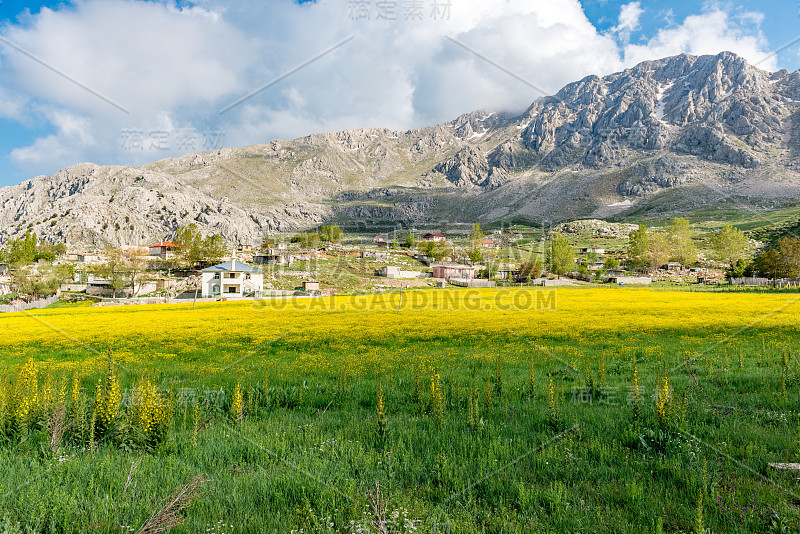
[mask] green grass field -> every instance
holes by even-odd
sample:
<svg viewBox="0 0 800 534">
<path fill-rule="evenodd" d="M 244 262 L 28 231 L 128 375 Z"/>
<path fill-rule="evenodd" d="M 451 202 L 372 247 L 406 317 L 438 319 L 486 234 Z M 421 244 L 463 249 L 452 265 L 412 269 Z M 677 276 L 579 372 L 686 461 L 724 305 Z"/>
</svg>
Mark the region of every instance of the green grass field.
<svg viewBox="0 0 800 534">
<path fill-rule="evenodd" d="M 800 461 L 798 294 L 718 294 L 610 288 L 562 290 L 552 310 L 501 308 L 494 292 L 480 292 L 480 305 L 456 311 L 430 306 L 420 310 L 362 306 L 351 299 L 331 300 L 332 308 L 278 309 L 276 304 L 221 303 L 212 305 L 58 309 L 0 316 L 3 381 L 0 428 L 0 532 L 137 532 L 161 509 L 162 501 L 193 477 L 203 477 L 202 492 L 176 516 L 186 521 L 173 532 L 609 532 L 712 532 L 796 532 L 800 526 L 798 473 L 776 472 L 767 463 Z M 155 431 L 142 428 L 142 400 L 133 394 L 147 378 L 159 391 L 153 414 L 167 414 Z M 119 383 L 120 409 L 106 425 L 101 420 L 108 403 L 108 357 Z M 63 436 L 54 443 L 53 428 L 60 405 L 65 413 Z M 38 378 L 32 381 L 19 371 L 29 357 L 37 362 Z M 31 399 L 36 395 L 28 414 L 20 418 L 21 399 Z M 72 390 L 75 373 L 80 371 L 77 397 Z"/>
</svg>

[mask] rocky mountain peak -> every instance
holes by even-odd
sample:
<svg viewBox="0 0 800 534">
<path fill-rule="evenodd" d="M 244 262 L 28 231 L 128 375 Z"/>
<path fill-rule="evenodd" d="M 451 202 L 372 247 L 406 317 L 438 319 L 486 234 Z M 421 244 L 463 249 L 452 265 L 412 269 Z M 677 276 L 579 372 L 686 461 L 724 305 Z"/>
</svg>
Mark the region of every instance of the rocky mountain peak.
<svg viewBox="0 0 800 534">
<path fill-rule="evenodd" d="M 307 229 L 328 220 L 360 219 L 375 224 L 421 224 L 434 219 L 471 221 L 515 217 L 552 221 L 594 215 L 617 214 L 652 202 L 654 213 L 691 208 L 700 202 L 696 189 L 723 191 L 760 203 L 784 202 L 800 194 L 800 72 L 764 72 L 730 51 L 711 56 L 682 55 L 644 62 L 620 72 L 602 76 L 591 75 L 563 87 L 555 95 L 539 99 L 521 114 L 478 110 L 437 126 L 405 131 L 374 128 L 314 134 L 299 139 L 186 155 L 138 167 L 98 166 L 86 162 L 0 190 L 0 242 L 31 229 L 51 241 L 69 240 L 92 244 L 143 244 L 169 236 L 181 225 L 195 223 L 206 233 L 219 233 L 231 241 L 257 243 L 266 232 Z M 652 201 L 669 190 L 680 200 L 667 203 Z"/>
</svg>

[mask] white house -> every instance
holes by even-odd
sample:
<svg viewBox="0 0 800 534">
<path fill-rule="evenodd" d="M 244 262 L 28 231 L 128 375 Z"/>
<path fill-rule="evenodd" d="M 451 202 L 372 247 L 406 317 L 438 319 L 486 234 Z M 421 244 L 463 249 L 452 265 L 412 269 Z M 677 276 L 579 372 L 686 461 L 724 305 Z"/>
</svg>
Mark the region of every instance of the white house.
<svg viewBox="0 0 800 534">
<path fill-rule="evenodd" d="M 409 279 L 422 277 L 422 273 L 419 271 L 403 271 L 400 267 L 394 266 L 385 266 L 376 271 L 376 275 L 393 279 Z"/>
<path fill-rule="evenodd" d="M 226 297 L 260 296 L 263 288 L 263 273 L 256 268 L 235 259 L 202 270 L 202 297 L 209 297 L 221 296 Z"/>
<path fill-rule="evenodd" d="M 438 233 L 428 233 L 423 236 L 423 239 L 426 241 L 442 242 L 446 241 L 446 237 L 442 234 Z"/>
</svg>

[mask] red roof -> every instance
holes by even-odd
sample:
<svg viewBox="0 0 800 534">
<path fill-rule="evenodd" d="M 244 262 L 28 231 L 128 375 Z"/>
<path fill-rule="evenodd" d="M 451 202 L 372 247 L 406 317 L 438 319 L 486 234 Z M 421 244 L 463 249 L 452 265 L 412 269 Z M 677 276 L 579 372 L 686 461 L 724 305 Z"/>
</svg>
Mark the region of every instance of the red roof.
<svg viewBox="0 0 800 534">
<path fill-rule="evenodd" d="M 436 233 L 428 233 L 423 236 L 424 238 L 435 237 L 446 237 L 442 234 Z"/>
<path fill-rule="evenodd" d="M 169 241 L 165 241 L 152 245 L 151 245 L 147 248 L 166 247 L 181 247 L 182 245 Z"/>
</svg>

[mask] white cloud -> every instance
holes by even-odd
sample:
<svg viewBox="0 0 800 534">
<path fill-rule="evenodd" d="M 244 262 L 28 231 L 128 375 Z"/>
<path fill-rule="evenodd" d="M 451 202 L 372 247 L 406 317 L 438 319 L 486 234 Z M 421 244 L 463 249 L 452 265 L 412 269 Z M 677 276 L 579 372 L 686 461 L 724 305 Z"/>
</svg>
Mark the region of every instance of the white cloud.
<svg viewBox="0 0 800 534">
<path fill-rule="evenodd" d="M 48 120 L 56 128 L 56 133 L 48 136 L 38 138 L 32 145 L 13 149 L 10 154 L 11 160 L 24 168 L 40 168 L 48 166 L 53 162 L 63 166 L 80 162 L 83 151 L 96 146 L 96 141 L 94 135 L 95 127 L 90 120 L 63 110 L 51 109 L 43 111 Z"/>
<path fill-rule="evenodd" d="M 624 5 L 621 8 L 617 26 L 611 31 L 616 32 L 632 32 L 638 30 L 640 25 L 639 22 L 641 16 L 644 12 L 639 1 L 635 1 Z"/>
<path fill-rule="evenodd" d="M 14 161 L 34 173 L 54 172 L 58 167 L 87 160 L 102 163 L 142 163 L 181 152 L 172 131 L 169 151 L 151 147 L 148 132 L 184 128 L 224 130 L 227 146 L 245 145 L 316 132 L 370 126 L 404 129 L 438 123 L 476 109 L 521 110 L 542 94 L 531 86 L 553 93 L 565 84 L 590 74 L 606 74 L 643 60 L 685 52 L 698 53 L 738 52 L 751 60 L 765 56 L 766 42 L 758 30 L 759 20 L 751 14 L 734 18 L 716 6 L 662 30 L 644 44 L 631 45 L 617 35 L 600 33 L 587 19 L 578 0 L 548 3 L 525 0 L 461 0 L 453 3 L 447 20 L 432 20 L 428 2 L 420 20 L 404 20 L 403 3 L 397 2 L 397 21 L 376 20 L 376 2 L 372 2 L 371 20 L 352 20 L 348 0 L 320 0 L 300 5 L 287 0 L 224 2 L 220 0 L 198 0 L 193 8 L 179 8 L 169 0 L 159 3 L 128 0 L 80 0 L 74 5 L 40 12 L 2 30 L 2 34 L 59 71 L 130 111 L 126 114 L 75 83 L 15 51 L 0 47 L 0 71 L 9 99 L 0 94 L 0 115 L 47 122 L 55 132 L 11 153 Z M 293 69 L 352 34 L 356 38 L 283 79 L 221 116 L 220 109 Z M 643 10 L 639 1 L 622 7 L 617 27 L 620 32 L 636 31 Z M 143 150 L 124 150 L 120 139 L 125 128 L 141 129 L 145 137 Z M 450 41 L 449 36 L 475 51 L 479 56 Z"/>
<path fill-rule="evenodd" d="M 0 117 L 8 118 L 20 121 L 25 121 L 24 112 L 26 102 L 25 99 L 18 94 L 14 94 L 9 92 L 0 85 Z"/>
<path fill-rule="evenodd" d="M 722 51 L 734 52 L 752 63 L 760 62 L 768 55 L 769 43 L 760 30 L 750 31 L 741 23 L 753 23 L 760 20 L 757 13 L 745 13 L 736 18 L 716 5 L 711 5 L 701 14 L 688 16 L 681 25 L 660 29 L 656 35 L 643 44 L 629 44 L 624 47 L 624 58 L 626 65 L 632 65 L 644 60 L 675 55 L 684 52 L 696 55 L 716 54 Z M 776 70 L 777 65 L 775 57 L 758 64 L 760 68 L 767 70 Z"/>
</svg>

